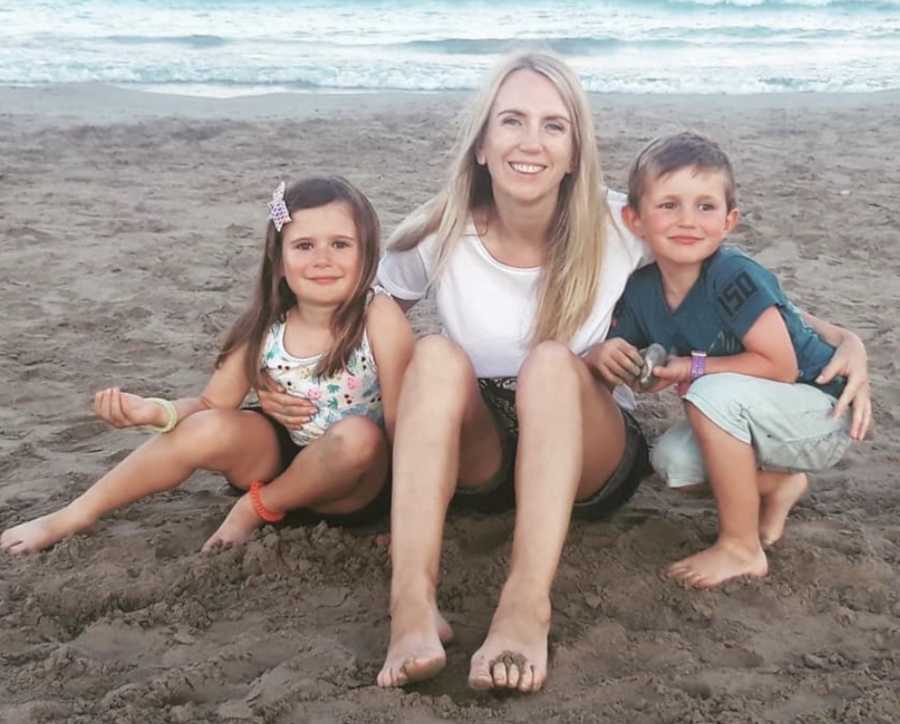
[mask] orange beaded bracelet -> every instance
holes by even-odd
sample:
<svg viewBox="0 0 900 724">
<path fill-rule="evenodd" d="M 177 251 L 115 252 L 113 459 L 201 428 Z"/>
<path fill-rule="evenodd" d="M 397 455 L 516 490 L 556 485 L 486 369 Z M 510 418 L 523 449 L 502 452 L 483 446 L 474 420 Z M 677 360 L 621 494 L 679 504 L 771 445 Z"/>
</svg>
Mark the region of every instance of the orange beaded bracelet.
<svg viewBox="0 0 900 724">
<path fill-rule="evenodd" d="M 262 520 L 268 523 L 277 523 L 283 520 L 285 516 L 285 512 L 274 512 L 266 508 L 261 499 L 261 491 L 263 487 L 263 483 L 259 481 L 253 481 L 250 486 L 249 493 L 251 502 L 256 513 Z"/>
</svg>

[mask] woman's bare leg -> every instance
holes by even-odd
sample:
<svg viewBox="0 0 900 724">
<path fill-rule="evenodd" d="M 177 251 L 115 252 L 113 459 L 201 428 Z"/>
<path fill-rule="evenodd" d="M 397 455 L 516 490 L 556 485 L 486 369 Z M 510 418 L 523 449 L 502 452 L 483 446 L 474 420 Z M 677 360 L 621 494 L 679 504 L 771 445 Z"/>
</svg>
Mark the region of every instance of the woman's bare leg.
<svg viewBox="0 0 900 724">
<path fill-rule="evenodd" d="M 274 512 L 283 512 L 303 507 L 327 514 L 346 514 L 360 509 L 373 500 L 385 485 L 389 466 L 387 442 L 381 429 L 372 420 L 354 415 L 331 426 L 324 435 L 310 444 L 299 453 L 289 467 L 261 490 L 261 501 L 266 508 Z M 205 551 L 217 544 L 245 542 L 264 523 L 256 514 L 248 495 L 244 495 L 233 507 L 224 521 L 203 547 Z"/>
<path fill-rule="evenodd" d="M 436 593 L 445 515 L 458 481 L 472 484 L 489 480 L 502 464 L 501 441 L 490 412 L 480 397 L 472 365 L 462 349 L 442 336 L 431 336 L 418 341 L 404 379 L 399 404 L 394 449 L 391 531 L 392 538 L 391 635 L 385 662 L 376 680 L 380 687 L 398 686 L 435 675 L 447 662 L 443 644 L 452 637 L 452 631 L 437 609 Z"/>
<path fill-rule="evenodd" d="M 242 481 L 246 487 L 252 479 L 266 479 L 278 472 L 279 454 L 277 439 L 270 423 L 258 413 L 233 410 L 210 410 L 196 413 L 184 420 L 171 432 L 153 437 L 123 460 L 71 503 L 58 511 L 7 530 L 2 534 L 2 548 L 13 553 L 33 552 L 45 548 L 62 539 L 91 526 L 104 514 L 154 493 L 175 488 L 199 468 L 223 473 L 233 481 Z"/>
<path fill-rule="evenodd" d="M 687 414 L 703 454 L 705 464 L 719 513 L 719 536 L 717 542 L 710 548 L 672 564 L 668 569 L 669 575 L 694 587 L 711 588 L 739 575 L 764 576 L 768 573 L 767 560 L 759 539 L 760 494 L 755 455 L 751 446 L 739 440 L 714 423 L 693 405 L 687 404 Z"/>
<path fill-rule="evenodd" d="M 517 388 L 517 407 L 520 434 L 516 470 L 517 509 L 510 571 L 484 645 L 472 656 L 469 681 L 474 688 L 510 688 L 526 692 L 540 689 L 547 675 L 547 643 L 551 614 L 550 592 L 569 526 L 574 500 L 594 495 L 616 469 L 624 452 L 626 435 L 623 417 L 609 391 L 591 375 L 586 364 L 561 344 L 549 342 L 537 346 L 527 358 L 520 373 Z"/>
</svg>

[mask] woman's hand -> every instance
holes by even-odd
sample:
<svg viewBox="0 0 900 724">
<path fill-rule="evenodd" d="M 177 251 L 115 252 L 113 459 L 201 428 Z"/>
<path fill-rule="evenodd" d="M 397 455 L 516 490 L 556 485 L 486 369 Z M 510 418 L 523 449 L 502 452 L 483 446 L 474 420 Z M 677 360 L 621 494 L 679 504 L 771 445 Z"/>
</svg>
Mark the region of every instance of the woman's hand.
<svg viewBox="0 0 900 724">
<path fill-rule="evenodd" d="M 828 383 L 837 376 L 845 376 L 846 386 L 833 411 L 834 417 L 839 417 L 847 411 L 848 406 L 852 406 L 852 412 L 850 434 L 853 440 L 862 440 L 866 435 L 872 422 L 872 407 L 867 355 L 864 344 L 856 334 L 843 329 L 842 338 L 829 362 L 815 381 L 821 384 Z"/>
<path fill-rule="evenodd" d="M 104 389 L 96 393 L 94 402 L 95 414 L 101 419 L 116 428 L 125 428 L 137 426 L 164 426 L 167 421 L 166 411 L 159 405 L 143 397 L 129 393 L 125 393 L 116 387 Z"/>
<path fill-rule="evenodd" d="M 298 429 L 310 420 L 317 412 L 317 406 L 305 398 L 289 394 L 265 373 L 263 373 L 261 385 L 257 392 L 263 411 L 288 429 Z"/>
<path fill-rule="evenodd" d="M 591 347 L 584 355 L 585 360 L 597 371 L 604 382 L 611 387 L 618 385 L 631 386 L 640 376 L 643 364 L 643 360 L 637 348 L 620 338 L 612 338 Z"/>
</svg>

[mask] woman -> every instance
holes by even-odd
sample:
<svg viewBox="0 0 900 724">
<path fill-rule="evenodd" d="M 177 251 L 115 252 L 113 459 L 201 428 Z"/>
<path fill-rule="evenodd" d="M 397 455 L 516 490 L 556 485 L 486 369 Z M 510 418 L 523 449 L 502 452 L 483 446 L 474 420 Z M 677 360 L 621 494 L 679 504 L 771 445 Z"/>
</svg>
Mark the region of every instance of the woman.
<svg viewBox="0 0 900 724">
<path fill-rule="evenodd" d="M 407 308 L 433 288 L 444 334 L 419 339 L 406 374 L 399 403 L 393 462 L 391 640 L 378 685 L 397 686 L 434 676 L 446 663 L 444 644 L 453 636 L 436 603 L 443 523 L 452 498 L 461 506 L 490 511 L 516 506 L 511 566 L 486 639 L 472 658 L 469 679 L 474 688 L 541 689 L 547 674 L 547 641 L 551 615 L 550 592 L 571 516 L 598 518 L 609 514 L 630 498 L 647 469 L 645 440 L 628 410 L 633 400 L 625 389 L 613 395 L 592 372 L 592 347 L 606 337 L 613 307 L 631 272 L 647 260 L 645 245 L 627 232 L 619 217 L 625 198 L 603 189 L 590 107 L 576 75 L 560 60 L 544 53 L 525 53 L 504 60 L 474 103 L 445 188 L 396 229 L 379 270 L 379 282 Z M 864 350 L 856 337 L 844 332 L 837 366 L 851 368 L 855 394 L 868 401 Z M 309 410 L 276 393 L 262 393 L 263 407 L 289 427 L 304 419 Z"/>
</svg>

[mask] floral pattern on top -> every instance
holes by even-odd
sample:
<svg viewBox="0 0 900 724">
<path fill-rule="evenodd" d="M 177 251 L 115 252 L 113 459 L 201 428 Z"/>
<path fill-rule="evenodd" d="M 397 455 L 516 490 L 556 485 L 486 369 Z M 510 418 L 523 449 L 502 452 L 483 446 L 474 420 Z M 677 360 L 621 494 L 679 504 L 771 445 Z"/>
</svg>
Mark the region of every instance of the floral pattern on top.
<svg viewBox="0 0 900 724">
<path fill-rule="evenodd" d="M 318 411 L 303 427 L 288 430 L 292 439 L 298 446 L 304 446 L 323 435 L 331 425 L 349 416 L 364 416 L 383 426 L 383 406 L 376 364 L 365 331 L 360 345 L 352 352 L 346 368 L 331 376 L 318 378 L 314 373 L 322 355 L 303 358 L 294 357 L 284 347 L 285 322 L 278 322 L 271 327 L 263 345 L 262 368 L 290 394 L 306 398 L 317 405 Z"/>
</svg>

